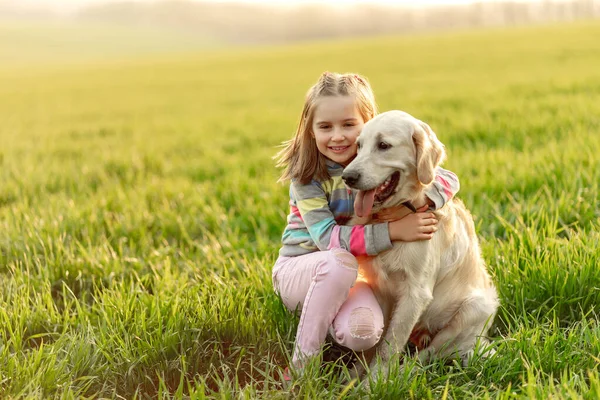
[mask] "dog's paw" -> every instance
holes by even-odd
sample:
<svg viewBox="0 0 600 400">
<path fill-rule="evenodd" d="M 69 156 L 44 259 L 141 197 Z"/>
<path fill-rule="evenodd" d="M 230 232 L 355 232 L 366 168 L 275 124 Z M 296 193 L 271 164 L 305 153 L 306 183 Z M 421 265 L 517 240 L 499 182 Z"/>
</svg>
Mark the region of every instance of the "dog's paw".
<svg viewBox="0 0 600 400">
<path fill-rule="evenodd" d="M 431 348 L 426 348 L 424 349 L 419 351 L 417 356 L 421 364 L 426 364 L 430 363 L 434 356 L 433 352 Z"/>
<path fill-rule="evenodd" d="M 387 365 L 383 365 L 379 363 L 373 363 L 370 367 L 367 381 L 374 382 L 376 382 L 381 379 L 384 380 L 388 379 L 389 369 Z"/>
<path fill-rule="evenodd" d="M 351 379 L 358 379 L 364 376 L 366 371 L 365 367 L 364 367 L 360 361 L 355 363 L 349 371 L 349 374 Z"/>
<path fill-rule="evenodd" d="M 493 357 L 497 352 L 493 345 L 486 340 L 481 340 L 478 345 L 460 354 L 461 359 L 463 367 L 468 366 L 471 361 L 474 357 L 479 358 L 483 360 Z"/>
<path fill-rule="evenodd" d="M 470 360 L 472 359 L 474 354 L 474 350 L 472 349 L 464 353 L 460 354 L 460 356 L 462 363 L 462 367 L 465 368 L 469 365 Z"/>
</svg>

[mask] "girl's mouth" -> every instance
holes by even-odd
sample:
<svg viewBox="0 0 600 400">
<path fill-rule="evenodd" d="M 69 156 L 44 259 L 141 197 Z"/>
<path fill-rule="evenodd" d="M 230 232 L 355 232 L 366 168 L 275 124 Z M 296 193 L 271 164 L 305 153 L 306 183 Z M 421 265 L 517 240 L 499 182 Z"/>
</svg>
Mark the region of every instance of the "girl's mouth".
<svg viewBox="0 0 600 400">
<path fill-rule="evenodd" d="M 346 151 L 350 146 L 330 146 L 329 149 L 335 153 L 342 153 Z"/>
</svg>

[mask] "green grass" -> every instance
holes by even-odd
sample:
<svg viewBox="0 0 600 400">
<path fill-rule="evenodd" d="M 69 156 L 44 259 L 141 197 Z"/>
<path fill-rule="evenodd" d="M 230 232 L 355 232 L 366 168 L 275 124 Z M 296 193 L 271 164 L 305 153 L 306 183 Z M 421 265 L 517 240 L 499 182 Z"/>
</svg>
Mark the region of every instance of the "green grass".
<svg viewBox="0 0 600 400">
<path fill-rule="evenodd" d="M 100 64 L 87 62 L 0 66 L 0 398 L 148 397 L 169 398 L 338 398 L 494 398 L 600 398 L 600 233 L 600 53 L 600 23 L 590 22 L 570 25 L 406 37 L 391 37 L 278 47 L 105 60 Z M 448 148 L 446 167 L 457 173 L 462 183 L 459 195 L 474 215 L 484 254 L 503 302 L 492 331 L 499 354 L 491 360 L 474 360 L 470 366 L 412 364 L 391 378 L 374 383 L 370 392 L 350 382 L 331 365 L 324 370 L 310 369 L 291 394 L 279 386 L 278 367 L 286 365 L 298 322 L 288 314 L 271 288 L 270 274 L 287 214 L 287 187 L 275 183 L 278 175 L 271 158 L 278 144 L 292 135 L 306 90 L 323 70 L 360 72 L 370 78 L 382 110 L 401 108 L 428 122 Z"/>
</svg>

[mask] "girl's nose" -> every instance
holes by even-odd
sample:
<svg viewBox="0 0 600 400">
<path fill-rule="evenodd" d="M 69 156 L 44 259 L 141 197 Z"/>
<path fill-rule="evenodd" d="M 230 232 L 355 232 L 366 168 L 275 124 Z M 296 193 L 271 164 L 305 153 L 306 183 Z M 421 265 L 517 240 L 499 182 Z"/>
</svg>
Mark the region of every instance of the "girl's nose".
<svg viewBox="0 0 600 400">
<path fill-rule="evenodd" d="M 341 129 L 335 129 L 333 133 L 332 140 L 333 141 L 343 141 L 345 137 Z"/>
</svg>

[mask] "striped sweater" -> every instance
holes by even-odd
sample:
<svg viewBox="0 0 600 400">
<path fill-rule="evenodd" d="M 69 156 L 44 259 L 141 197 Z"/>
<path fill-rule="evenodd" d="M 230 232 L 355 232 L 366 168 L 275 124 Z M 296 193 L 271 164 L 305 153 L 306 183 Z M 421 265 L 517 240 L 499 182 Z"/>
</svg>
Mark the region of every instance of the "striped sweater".
<svg viewBox="0 0 600 400">
<path fill-rule="evenodd" d="M 356 191 L 347 188 L 341 178 L 344 167 L 328 159 L 327 164 L 331 179 L 321 182 L 314 180 L 307 184 L 303 185 L 293 181 L 290 186 L 290 212 L 282 238 L 282 245 L 279 256 L 296 256 L 333 248 L 344 248 L 356 256 L 363 255 L 375 255 L 392 247 L 389 235 L 388 223 L 348 226 L 343 225 L 353 216 Z M 425 194 L 435 203 L 435 209 L 439 209 L 459 191 L 459 182 L 455 174 L 442 168 L 437 168 L 435 181 Z"/>
</svg>

